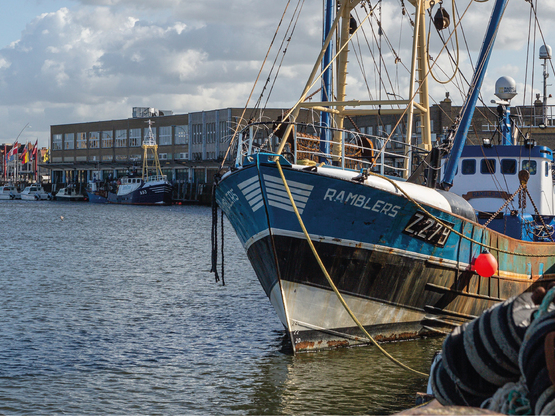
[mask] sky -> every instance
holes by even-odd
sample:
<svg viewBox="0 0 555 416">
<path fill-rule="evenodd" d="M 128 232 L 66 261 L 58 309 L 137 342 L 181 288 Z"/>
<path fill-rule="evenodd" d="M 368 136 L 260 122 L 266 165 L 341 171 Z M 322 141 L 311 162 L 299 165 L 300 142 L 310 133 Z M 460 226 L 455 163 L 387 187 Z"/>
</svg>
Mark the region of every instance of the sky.
<svg viewBox="0 0 555 416">
<path fill-rule="evenodd" d="M 245 105 L 287 2 L 281 0 L 0 0 L 3 12 L 0 20 L 0 143 L 12 143 L 19 136 L 19 142 L 38 141 L 40 146 L 48 146 L 51 125 L 129 118 L 133 107 L 150 107 L 182 113 Z M 482 93 L 486 102 L 493 98 L 495 80 L 504 75 L 515 78 L 522 105 L 524 85 L 539 93 L 543 77 L 537 53 L 542 42 L 537 30 L 535 49 L 528 51 L 534 58 L 527 61 L 529 31 L 530 4 L 524 0 L 511 0 L 503 21 Z M 295 103 L 318 54 L 321 41 L 322 0 L 304 0 L 292 42 L 288 46 L 280 71 L 280 76 L 267 103 L 267 107 L 288 107 Z M 380 13 L 384 31 L 402 61 L 391 72 L 391 92 L 406 97 L 406 79 L 401 67 L 410 65 L 407 52 L 410 47 L 408 16 L 399 13 L 401 0 L 392 0 L 393 6 L 386 5 L 386 0 Z M 473 2 L 464 18 L 465 32 L 458 34 L 461 51 L 468 43 L 471 54 L 477 54 L 492 5 L 492 0 L 486 3 Z M 537 8 L 543 35 L 548 43 L 555 46 L 555 0 L 532 0 Z M 462 94 L 453 87 L 439 85 L 429 90 L 437 103 L 449 92 L 455 103 L 460 103 Z M 437 72 L 439 78 L 449 78 L 451 69 L 445 53 L 439 56 L 438 40 L 432 37 L 431 56 L 438 54 L 438 62 L 445 64 L 443 73 Z M 349 87 L 361 91 L 374 88 L 353 70 L 348 79 Z M 472 76 L 470 58 L 461 56 L 458 66 L 468 77 Z M 288 7 L 280 33 L 284 32 L 298 3 L 294 0 Z M 268 73 L 263 73 L 251 103 L 256 102 Z M 456 0 L 459 13 L 464 11 L 469 2 Z M 451 3 L 445 0 L 444 7 L 451 12 Z M 360 32 L 356 40 L 366 43 Z M 269 86 L 265 91 L 263 102 L 268 98 Z M 527 104 L 533 94 L 527 92 Z M 275 55 L 270 55 L 268 69 Z M 371 69 L 365 75 L 372 77 Z M 282 41 L 278 35 L 276 45 Z"/>
</svg>

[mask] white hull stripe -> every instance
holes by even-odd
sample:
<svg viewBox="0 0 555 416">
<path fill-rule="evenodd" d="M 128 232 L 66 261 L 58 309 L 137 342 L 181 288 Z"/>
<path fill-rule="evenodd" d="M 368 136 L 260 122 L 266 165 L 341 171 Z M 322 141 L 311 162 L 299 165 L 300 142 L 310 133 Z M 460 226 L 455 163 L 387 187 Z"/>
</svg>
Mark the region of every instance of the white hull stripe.
<svg viewBox="0 0 555 416">
<path fill-rule="evenodd" d="M 262 195 L 257 175 L 253 177 L 243 182 L 238 184 L 238 187 L 241 191 L 251 207 L 254 213 L 263 206 Z"/>
<path fill-rule="evenodd" d="M 268 202 L 270 206 L 282 209 L 290 212 L 294 212 L 286 190 L 281 179 L 268 174 L 264 174 L 263 177 L 265 181 L 266 189 L 268 196 Z M 312 191 L 313 186 L 294 181 L 288 181 L 287 183 L 299 212 L 302 215 L 304 209 Z"/>
</svg>

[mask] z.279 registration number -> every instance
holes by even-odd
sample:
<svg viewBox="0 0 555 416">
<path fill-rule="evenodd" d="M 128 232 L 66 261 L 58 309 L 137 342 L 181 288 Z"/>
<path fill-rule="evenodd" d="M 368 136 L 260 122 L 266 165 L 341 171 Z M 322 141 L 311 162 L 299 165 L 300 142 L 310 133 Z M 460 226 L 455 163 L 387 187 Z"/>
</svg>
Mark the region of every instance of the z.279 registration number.
<svg viewBox="0 0 555 416">
<path fill-rule="evenodd" d="M 416 212 L 412 217 L 403 231 L 404 233 L 425 241 L 431 244 L 442 247 L 444 246 L 450 234 L 451 230 L 447 227 L 421 212 Z M 453 224 L 442 220 L 443 223 L 447 224 L 452 228 Z"/>
</svg>

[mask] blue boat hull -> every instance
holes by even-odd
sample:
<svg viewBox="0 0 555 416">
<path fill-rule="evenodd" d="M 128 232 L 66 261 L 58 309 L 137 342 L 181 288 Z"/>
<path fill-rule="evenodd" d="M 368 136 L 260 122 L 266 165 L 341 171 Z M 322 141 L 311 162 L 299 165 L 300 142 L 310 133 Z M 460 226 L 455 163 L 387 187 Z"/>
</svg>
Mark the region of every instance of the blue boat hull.
<svg viewBox="0 0 555 416">
<path fill-rule="evenodd" d="M 87 192 L 87 197 L 89 202 L 94 203 L 107 203 L 107 198 L 92 192 Z"/>
<path fill-rule="evenodd" d="M 107 202 L 115 204 L 144 205 L 170 205 L 172 202 L 172 186 L 168 183 L 164 183 L 151 186 L 143 185 L 134 191 L 124 195 L 119 195 L 115 193 L 108 193 Z"/>
<path fill-rule="evenodd" d="M 430 206 L 424 206 L 430 213 L 472 239 L 509 252 L 493 251 L 499 263 L 499 273 L 489 278 L 480 277 L 471 268 L 471 264 L 481 251 L 481 246 L 461 237 L 429 219 L 415 203 L 398 192 L 365 185 L 343 177 L 335 177 L 308 170 L 293 169 L 284 164 L 284 173 L 307 230 L 332 280 L 366 329 L 379 340 L 395 340 L 446 331 L 476 316 L 499 301 L 527 290 L 540 278 L 550 279 L 555 265 L 555 245 L 547 243 L 528 243 L 512 239 L 485 228 L 463 216 Z M 290 336 L 296 351 L 331 348 L 367 342 L 360 331 L 353 323 L 332 291 L 309 246 L 294 213 L 275 163 L 261 155 L 258 160 L 224 176 L 217 186 L 215 199 L 230 221 L 243 245 L 261 284 Z M 546 254 L 540 258 L 514 255 L 510 252 Z"/>
</svg>

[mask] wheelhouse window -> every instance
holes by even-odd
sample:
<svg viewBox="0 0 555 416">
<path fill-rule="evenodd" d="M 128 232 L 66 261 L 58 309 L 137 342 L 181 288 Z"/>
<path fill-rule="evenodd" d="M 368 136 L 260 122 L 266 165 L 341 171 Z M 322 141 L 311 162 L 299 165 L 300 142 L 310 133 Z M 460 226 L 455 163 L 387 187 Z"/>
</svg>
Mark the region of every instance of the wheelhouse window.
<svg viewBox="0 0 555 416">
<path fill-rule="evenodd" d="M 472 175 L 476 173 L 476 160 L 474 159 L 463 159 L 462 162 L 462 174 L 465 175 Z"/>
<path fill-rule="evenodd" d="M 517 163 L 516 159 L 502 159 L 501 162 L 501 173 L 504 174 L 516 174 L 517 170 Z"/>
<path fill-rule="evenodd" d="M 480 172 L 483 174 L 494 174 L 496 171 L 496 160 L 494 159 L 482 159 L 481 162 L 480 168 Z"/>
<path fill-rule="evenodd" d="M 545 164 L 545 177 L 548 177 L 551 171 L 550 167 L 549 166 L 549 162 L 546 161 Z"/>
<path fill-rule="evenodd" d="M 531 175 L 535 175 L 537 172 L 537 162 L 534 160 L 526 160 L 522 162 L 522 168 L 523 170 L 527 170 L 530 174 Z"/>
</svg>

